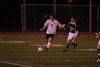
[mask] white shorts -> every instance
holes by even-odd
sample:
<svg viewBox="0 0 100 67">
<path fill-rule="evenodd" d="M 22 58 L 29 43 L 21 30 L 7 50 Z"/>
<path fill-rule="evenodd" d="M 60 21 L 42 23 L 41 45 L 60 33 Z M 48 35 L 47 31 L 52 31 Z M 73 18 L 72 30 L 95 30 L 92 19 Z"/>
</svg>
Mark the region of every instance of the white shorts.
<svg viewBox="0 0 100 67">
<path fill-rule="evenodd" d="M 78 34 L 78 30 L 75 34 L 75 36 L 76 38 Z"/>
<path fill-rule="evenodd" d="M 99 39 L 98 45 L 100 46 L 100 41 Z"/>
<path fill-rule="evenodd" d="M 67 41 L 68 40 L 73 40 L 77 35 L 78 34 L 69 32 L 68 37 Z"/>
</svg>

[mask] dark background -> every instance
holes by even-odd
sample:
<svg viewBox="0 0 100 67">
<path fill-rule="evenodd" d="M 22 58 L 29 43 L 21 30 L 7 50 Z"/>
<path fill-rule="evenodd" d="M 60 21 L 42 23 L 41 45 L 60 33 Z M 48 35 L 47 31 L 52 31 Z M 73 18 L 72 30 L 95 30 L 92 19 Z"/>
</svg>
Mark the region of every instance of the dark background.
<svg viewBox="0 0 100 67">
<path fill-rule="evenodd" d="M 24 2 L 24 0 L 0 0 L 0 31 L 21 31 L 22 26 L 21 23 L 21 4 L 25 3 Z M 77 5 L 75 4 L 79 5 L 83 5 L 81 4 L 85 5 L 89 5 L 89 0 L 74 0 L 71 2 L 70 2 L 67 0 L 56 0 L 57 2 L 57 4 L 66 4 Z M 26 0 L 26 4 L 53 4 L 53 0 Z M 95 5 L 99 5 L 100 1 L 100 0 L 92 0 L 92 4 Z M 7 29 L 4 28 L 8 27 L 7 28 Z"/>
</svg>

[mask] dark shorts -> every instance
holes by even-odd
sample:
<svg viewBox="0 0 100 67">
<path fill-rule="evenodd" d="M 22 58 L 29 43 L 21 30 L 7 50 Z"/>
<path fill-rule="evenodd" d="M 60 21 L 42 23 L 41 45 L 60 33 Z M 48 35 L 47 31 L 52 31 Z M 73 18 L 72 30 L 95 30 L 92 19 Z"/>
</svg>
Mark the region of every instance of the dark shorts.
<svg viewBox="0 0 100 67">
<path fill-rule="evenodd" d="M 46 34 L 46 39 L 47 39 L 51 38 L 49 37 L 54 38 L 54 34 Z"/>
</svg>

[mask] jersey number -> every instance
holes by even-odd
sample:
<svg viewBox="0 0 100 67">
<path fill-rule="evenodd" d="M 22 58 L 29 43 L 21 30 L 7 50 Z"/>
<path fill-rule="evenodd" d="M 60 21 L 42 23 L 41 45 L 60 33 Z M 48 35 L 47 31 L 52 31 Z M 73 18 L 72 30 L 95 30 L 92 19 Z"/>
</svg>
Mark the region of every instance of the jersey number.
<svg viewBox="0 0 100 67">
<path fill-rule="evenodd" d="M 51 27 L 53 27 L 53 24 L 51 24 Z"/>
</svg>

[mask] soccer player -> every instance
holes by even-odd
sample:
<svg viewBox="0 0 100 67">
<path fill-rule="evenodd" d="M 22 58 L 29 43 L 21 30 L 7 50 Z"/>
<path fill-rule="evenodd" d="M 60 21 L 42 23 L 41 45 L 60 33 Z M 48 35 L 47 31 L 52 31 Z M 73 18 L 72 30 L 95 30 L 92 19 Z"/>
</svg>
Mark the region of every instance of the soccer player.
<svg viewBox="0 0 100 67">
<path fill-rule="evenodd" d="M 65 47 L 64 52 L 68 50 L 69 46 L 69 45 L 73 45 L 74 46 L 74 50 L 77 46 L 77 45 L 74 41 L 77 36 L 78 32 L 78 25 L 76 23 L 76 19 L 73 15 L 71 18 L 71 22 L 69 22 L 68 26 L 64 26 L 69 29 L 69 32 L 67 41 L 66 48 Z"/>
<path fill-rule="evenodd" d="M 50 47 L 52 41 L 56 33 L 56 30 L 58 26 L 60 30 L 62 27 L 63 26 L 59 23 L 60 22 L 56 20 L 54 15 L 52 14 L 51 14 L 49 15 L 50 19 L 47 20 L 44 24 L 43 28 L 40 29 L 40 31 L 41 31 L 47 28 L 46 35 L 47 46 L 46 47 L 46 53 Z"/>
<path fill-rule="evenodd" d="M 97 46 L 98 55 L 98 59 L 97 62 L 100 63 L 100 39 Z M 96 38 L 99 38 L 100 34 L 100 30 L 97 34 L 96 32 Z"/>
</svg>

